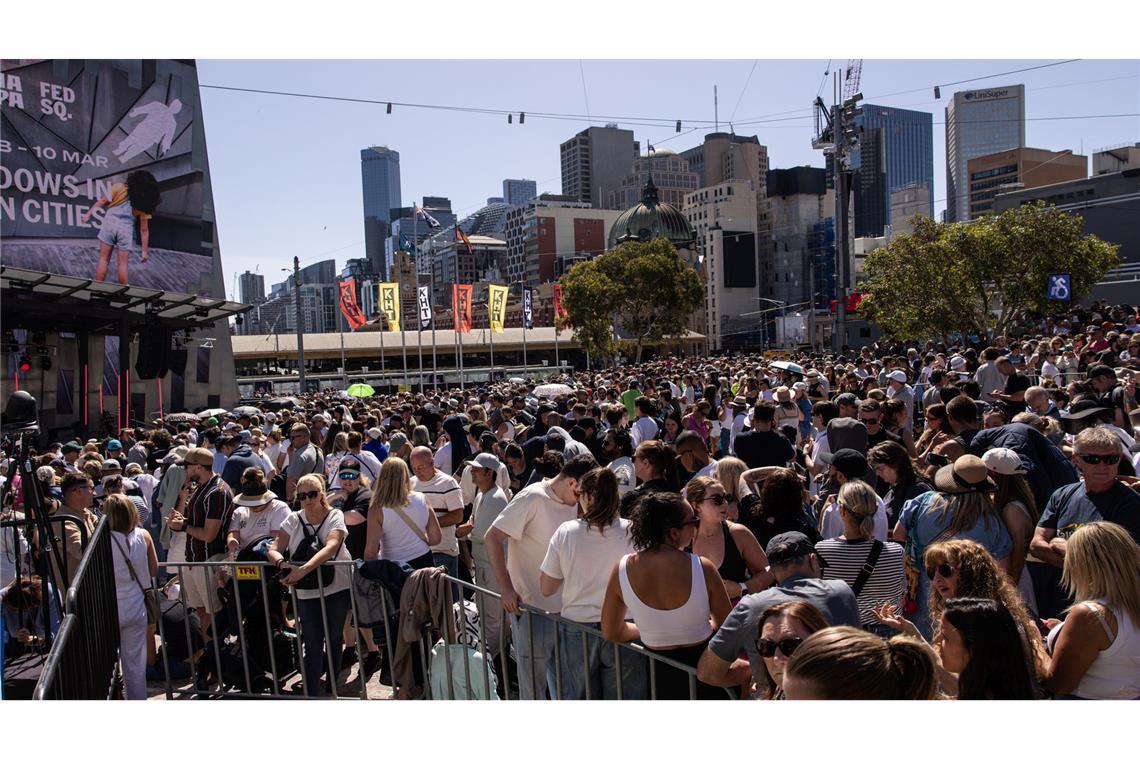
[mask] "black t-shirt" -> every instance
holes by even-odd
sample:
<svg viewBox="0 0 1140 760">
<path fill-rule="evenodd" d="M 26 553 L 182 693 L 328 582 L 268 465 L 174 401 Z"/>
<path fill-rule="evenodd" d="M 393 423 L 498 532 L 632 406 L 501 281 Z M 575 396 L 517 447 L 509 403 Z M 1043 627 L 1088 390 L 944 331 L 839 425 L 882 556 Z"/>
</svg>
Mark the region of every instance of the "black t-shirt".
<svg viewBox="0 0 1140 760">
<path fill-rule="evenodd" d="M 362 559 L 366 542 L 367 522 L 356 525 L 346 525 L 347 533 L 345 540 L 345 545 L 352 559 Z M 351 511 L 355 511 L 366 517 L 372 495 L 371 491 L 362 488 L 357 490 L 351 497 L 347 497 L 338 507 L 346 514 Z"/>
<path fill-rule="evenodd" d="M 1038 523 L 1039 527 L 1056 530 L 1058 536 L 1068 539 L 1076 529 L 1087 523 L 1102 521 L 1114 522 L 1128 530 L 1134 540 L 1140 543 L 1140 495 L 1118 480 L 1108 491 L 1089 495 L 1083 482 L 1064 486 L 1056 490 L 1049 499 Z"/>
<path fill-rule="evenodd" d="M 1006 395 L 1012 395 L 1018 392 L 1023 392 L 1031 386 L 1031 382 L 1028 377 L 1017 372 L 1008 377 L 1005 388 L 1003 392 Z M 1024 400 L 1020 401 L 1009 400 L 1005 402 L 1011 417 L 1027 410 Z"/>
<path fill-rule="evenodd" d="M 735 441 L 735 452 L 737 457 L 744 461 L 748 468 L 754 468 L 768 466 L 784 466 L 795 457 L 795 450 L 789 441 L 781 434 L 770 431 L 752 431 L 738 434 Z"/>
</svg>

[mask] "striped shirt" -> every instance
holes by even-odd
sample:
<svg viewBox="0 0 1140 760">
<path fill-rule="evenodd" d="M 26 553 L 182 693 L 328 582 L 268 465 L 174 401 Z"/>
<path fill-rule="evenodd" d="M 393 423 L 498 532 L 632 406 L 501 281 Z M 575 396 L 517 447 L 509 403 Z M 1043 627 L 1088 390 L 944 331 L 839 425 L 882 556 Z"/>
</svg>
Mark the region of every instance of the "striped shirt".
<svg viewBox="0 0 1140 760">
<path fill-rule="evenodd" d="M 187 525 L 196 528 L 203 528 L 208 520 L 219 520 L 221 525 L 213 541 L 207 542 L 186 536 L 185 560 L 189 562 L 207 562 L 211 557 L 225 553 L 227 530 L 234 508 L 231 488 L 217 475 L 215 475 L 196 489 L 186 509 Z"/>
<path fill-rule="evenodd" d="M 883 549 L 868 580 L 857 597 L 861 623 L 865 625 L 877 622 L 872 609 L 884 603 L 895 604 L 901 608 L 903 593 L 905 589 L 904 552 L 902 545 L 889 541 L 884 543 Z M 841 538 L 825 539 L 815 545 L 816 551 L 828 565 L 822 571 L 822 578 L 843 580 L 853 587 L 870 554 L 872 542 L 865 539 L 848 541 Z"/>
<path fill-rule="evenodd" d="M 451 476 L 440 470 L 436 470 L 435 476 L 431 480 L 423 481 L 414 476 L 410 479 L 412 490 L 423 494 L 428 505 L 435 514 L 437 518 L 441 518 L 456 510 L 463 511 L 463 505 L 459 483 Z M 455 526 L 441 527 L 442 538 L 439 543 L 430 547 L 433 552 L 458 557 L 459 550 L 458 541 L 455 534 Z"/>
</svg>

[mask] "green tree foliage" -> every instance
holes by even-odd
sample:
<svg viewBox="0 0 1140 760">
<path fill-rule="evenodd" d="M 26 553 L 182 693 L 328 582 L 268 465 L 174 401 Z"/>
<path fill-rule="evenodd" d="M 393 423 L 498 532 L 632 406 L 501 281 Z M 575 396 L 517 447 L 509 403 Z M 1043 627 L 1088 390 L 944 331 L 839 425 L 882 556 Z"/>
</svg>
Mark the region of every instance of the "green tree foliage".
<svg viewBox="0 0 1140 760">
<path fill-rule="evenodd" d="M 697 273 L 679 257 L 673 244 L 659 237 L 646 243 L 628 242 L 589 261 L 576 264 L 561 279 L 564 304 L 577 341 L 592 354 L 612 358 L 617 352 L 615 326 L 632 337 L 636 344 L 636 360 L 640 361 L 644 346 L 682 336 L 687 329 L 689 317 L 703 302 L 704 287 Z"/>
<path fill-rule="evenodd" d="M 1083 219 L 1039 201 L 967 223 L 943 224 L 924 218 L 917 219 L 912 233 L 898 236 L 890 244 L 869 253 L 864 266 L 868 280 L 862 284 L 865 293 L 858 311 L 893 337 L 901 339 L 943 338 L 954 333 L 969 334 L 1004 333 L 1026 317 L 1027 312 L 1054 313 L 1066 307 L 1065 303 L 1047 300 L 1048 275 L 1064 273 L 1072 275 L 1073 301 L 1081 300 L 1111 267 L 1118 265 L 1117 247 L 1083 231 Z"/>
</svg>

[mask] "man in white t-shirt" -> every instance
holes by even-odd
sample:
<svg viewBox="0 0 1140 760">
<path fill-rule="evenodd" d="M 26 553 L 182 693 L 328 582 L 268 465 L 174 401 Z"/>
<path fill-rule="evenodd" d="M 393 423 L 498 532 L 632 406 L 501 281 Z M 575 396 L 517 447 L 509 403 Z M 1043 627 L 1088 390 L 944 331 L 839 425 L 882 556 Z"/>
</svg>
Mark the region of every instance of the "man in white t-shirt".
<svg viewBox="0 0 1140 760">
<path fill-rule="evenodd" d="M 491 525 L 508 504 L 508 495 L 497 483 L 498 460 L 493 454 L 479 453 L 465 472 L 469 472 L 476 488 L 471 519 L 455 528 L 458 538 L 470 537 L 472 558 L 475 564 L 473 576 L 476 586 L 498 594 L 500 588 L 490 565 L 485 546 L 485 536 Z M 482 599 L 476 599 L 477 605 L 481 605 L 481 617 L 486 651 L 493 660 L 499 657 L 501 633 L 501 603 L 498 597 L 491 594 L 482 594 Z"/>
<path fill-rule="evenodd" d="M 631 439 L 634 449 L 643 442 L 656 439 L 658 427 L 652 416 L 656 411 L 653 400 L 645 396 L 641 396 L 634 400 L 635 420 L 631 426 Z"/>
<path fill-rule="evenodd" d="M 451 577 L 458 578 L 459 547 L 455 527 L 463 521 L 463 508 L 459 483 L 451 476 L 435 468 L 431 449 L 423 446 L 413 448 L 409 458 L 413 475 L 411 482 L 412 490 L 423 494 L 428 506 L 435 514 L 441 529 L 441 541 L 431 547 L 434 566 L 445 568 Z M 453 597 L 458 599 L 458 586 Z"/>
<path fill-rule="evenodd" d="M 490 564 L 502 590 L 502 606 L 509 613 L 517 658 L 521 699 L 545 699 L 553 682 L 552 673 L 548 674 L 548 665 L 552 664 L 555 629 L 552 621 L 545 616 L 532 614 L 521 608 L 520 604 L 555 613 L 561 610 L 562 601 L 560 592 L 545 598 L 540 589 L 540 568 L 548 549 L 550 540 L 559 525 L 577 517 L 577 486 L 580 478 L 597 464 L 591 455 L 578 455 L 565 464 L 557 477 L 537 483 L 520 491 L 496 519 L 485 535 L 485 546 Z"/>
</svg>

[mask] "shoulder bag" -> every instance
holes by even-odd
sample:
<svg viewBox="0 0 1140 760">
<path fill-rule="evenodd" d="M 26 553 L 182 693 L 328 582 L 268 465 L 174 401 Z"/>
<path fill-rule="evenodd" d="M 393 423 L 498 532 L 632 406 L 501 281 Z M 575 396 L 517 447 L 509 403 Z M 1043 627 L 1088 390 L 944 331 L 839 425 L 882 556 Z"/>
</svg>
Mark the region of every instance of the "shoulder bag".
<svg viewBox="0 0 1140 760">
<path fill-rule="evenodd" d="M 867 582 L 871 576 L 884 547 L 884 543 L 876 539 L 873 543 L 867 559 L 851 587 L 855 596 L 858 597 Z"/>
<path fill-rule="evenodd" d="M 139 588 L 143 595 L 148 625 L 156 625 L 160 614 L 159 602 L 156 589 L 144 587 L 138 577 L 129 556 L 123 547 L 112 536 L 112 541 L 118 549 L 126 564 L 129 574 Z"/>
<path fill-rule="evenodd" d="M 310 532 L 301 512 L 298 516 L 303 535 L 300 544 L 291 554 L 290 560 L 291 564 L 298 566 L 302 565 L 317 554 L 324 547 L 319 538 L 319 531 L 331 514 L 331 510 L 318 525 Z M 327 587 L 332 583 L 336 569 L 323 562 L 317 569 L 320 580 L 320 586 L 318 584 L 318 576 L 314 573 L 309 573 L 296 584 L 297 589 L 315 590 L 322 586 Z"/>
</svg>

